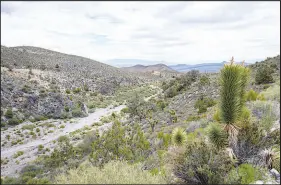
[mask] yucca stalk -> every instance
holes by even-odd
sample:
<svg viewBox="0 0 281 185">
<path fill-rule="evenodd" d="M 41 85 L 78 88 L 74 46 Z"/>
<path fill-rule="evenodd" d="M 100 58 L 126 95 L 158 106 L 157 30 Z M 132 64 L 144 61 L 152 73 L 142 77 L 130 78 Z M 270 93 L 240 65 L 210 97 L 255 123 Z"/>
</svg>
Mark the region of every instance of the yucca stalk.
<svg viewBox="0 0 281 185">
<path fill-rule="evenodd" d="M 225 65 L 221 70 L 220 75 L 220 82 L 221 86 L 220 93 L 221 97 L 220 108 L 220 112 L 222 121 L 225 125 L 224 128 L 227 132 L 229 136 L 230 142 L 236 144 L 237 136 L 239 128 L 235 124 L 238 120 L 240 116 L 242 108 L 245 103 L 245 89 L 248 82 L 249 70 L 243 66 L 234 64 L 233 56 L 230 64 Z"/>
</svg>

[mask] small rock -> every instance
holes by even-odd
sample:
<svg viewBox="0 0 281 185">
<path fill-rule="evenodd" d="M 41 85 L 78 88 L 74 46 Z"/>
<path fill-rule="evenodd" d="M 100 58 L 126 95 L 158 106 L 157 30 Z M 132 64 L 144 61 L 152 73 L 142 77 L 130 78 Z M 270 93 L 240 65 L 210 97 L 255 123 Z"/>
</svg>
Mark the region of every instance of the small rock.
<svg viewBox="0 0 281 185">
<path fill-rule="evenodd" d="M 258 181 L 255 182 L 255 184 L 264 184 L 263 181 L 258 180 Z"/>
<path fill-rule="evenodd" d="M 275 169 L 274 168 L 270 170 L 270 172 L 275 178 L 279 178 L 278 177 L 280 178 L 280 175 L 279 172 Z"/>
</svg>

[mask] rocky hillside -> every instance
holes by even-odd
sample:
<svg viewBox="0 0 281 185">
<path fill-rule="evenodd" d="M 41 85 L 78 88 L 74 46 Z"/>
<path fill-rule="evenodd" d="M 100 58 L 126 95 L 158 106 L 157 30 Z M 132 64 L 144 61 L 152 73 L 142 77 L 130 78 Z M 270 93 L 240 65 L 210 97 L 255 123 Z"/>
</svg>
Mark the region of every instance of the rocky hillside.
<svg viewBox="0 0 281 185">
<path fill-rule="evenodd" d="M 61 53 L 41 48 L 28 46 L 16 47 L 9 47 L 1 46 L 1 121 L 8 122 L 12 125 L 27 119 L 31 119 L 40 116 L 59 118 L 59 117 L 66 116 L 78 107 L 85 115 L 87 112 L 84 103 L 90 93 L 105 95 L 112 95 L 118 87 L 136 85 L 151 80 L 148 76 L 137 77 L 136 75 L 102 63 L 86 58 Z M 16 116 L 10 118 L 2 115 L 8 110 L 9 107 L 12 111 L 16 112 Z"/>
</svg>

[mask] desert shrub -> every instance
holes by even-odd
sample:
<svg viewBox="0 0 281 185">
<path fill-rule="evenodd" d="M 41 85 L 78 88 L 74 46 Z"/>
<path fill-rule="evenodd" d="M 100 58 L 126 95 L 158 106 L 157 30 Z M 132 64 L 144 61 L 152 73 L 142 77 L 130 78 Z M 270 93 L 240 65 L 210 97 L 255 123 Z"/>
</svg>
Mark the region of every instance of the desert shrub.
<svg viewBox="0 0 281 185">
<path fill-rule="evenodd" d="M 77 93 L 81 92 L 81 88 L 75 88 L 74 90 L 73 88 L 73 93 Z"/>
<path fill-rule="evenodd" d="M 24 154 L 24 152 L 23 151 L 19 151 L 14 154 L 13 158 L 16 158 Z"/>
<path fill-rule="evenodd" d="M 210 85 L 210 79 L 205 75 L 204 75 L 200 78 L 200 82 L 199 82 L 201 86 Z"/>
<path fill-rule="evenodd" d="M 35 124 L 27 124 L 29 125 L 25 125 L 21 127 L 23 131 L 24 130 L 28 130 L 32 131 L 36 126 Z"/>
<path fill-rule="evenodd" d="M 70 94 L 72 92 L 68 89 L 67 88 L 65 92 L 68 94 Z"/>
<path fill-rule="evenodd" d="M 17 125 L 23 121 L 16 118 L 13 118 L 9 120 L 8 123 L 10 125 Z"/>
<path fill-rule="evenodd" d="M 173 171 L 176 177 L 180 178 L 184 183 L 197 184 L 216 184 L 223 183 L 224 178 L 227 173 L 231 170 L 232 164 L 229 157 L 226 153 L 217 151 L 212 147 L 211 147 L 201 140 L 199 141 L 188 144 L 184 152 L 177 156 L 176 162 L 173 168 Z"/>
<path fill-rule="evenodd" d="M 213 99 L 204 97 L 205 96 L 201 96 L 195 103 L 194 108 L 198 109 L 198 113 L 202 113 L 206 112 L 208 107 L 211 107 L 215 105 L 216 103 Z"/>
<path fill-rule="evenodd" d="M 255 80 L 256 84 L 263 84 L 270 83 L 274 82 L 272 75 L 273 71 L 272 70 L 269 66 L 265 65 L 263 65 L 259 67 L 257 71 L 255 76 Z"/>
<path fill-rule="evenodd" d="M 72 147 L 74 146 L 70 144 L 70 142 L 69 138 L 65 136 L 61 136 L 58 140 L 58 145 L 54 150 L 49 156 L 42 156 L 44 157 L 42 161 L 43 164 L 45 168 L 52 169 L 62 167 L 68 168 L 72 166 L 66 166 L 65 165 L 69 163 L 71 161 L 75 161 L 81 159 L 81 151 L 76 147 Z"/>
<path fill-rule="evenodd" d="M 275 100 L 280 101 L 280 85 L 276 85 L 269 87 L 269 88 L 262 92 L 261 93 L 267 101 L 268 100 Z"/>
<path fill-rule="evenodd" d="M 263 174 L 261 169 L 256 168 L 250 164 L 242 164 L 237 168 L 233 168 L 227 175 L 225 179 L 225 183 L 228 184 L 248 184 L 253 183 L 258 180 L 262 180 L 263 178 Z"/>
<path fill-rule="evenodd" d="M 13 118 L 13 112 L 11 108 L 7 109 L 7 110 L 5 114 L 5 117 L 9 118 Z"/>
<path fill-rule="evenodd" d="M 83 113 L 81 109 L 82 108 L 76 108 L 72 110 L 72 116 L 75 117 L 83 117 L 84 114 Z"/>
<path fill-rule="evenodd" d="M 91 162 L 96 165 L 102 165 L 106 163 L 111 160 L 115 159 L 133 161 L 142 161 L 148 156 L 150 147 L 150 143 L 148 141 L 145 137 L 138 124 L 129 132 L 127 127 L 122 126 L 120 122 L 115 121 L 111 129 L 109 130 L 96 140 L 92 144 L 92 152 L 90 158 Z"/>
<path fill-rule="evenodd" d="M 249 101 L 256 101 L 257 97 L 258 97 L 258 93 L 251 89 L 250 91 L 246 93 L 246 100 Z"/>
<path fill-rule="evenodd" d="M 39 116 L 35 116 L 35 121 L 41 121 L 49 119 L 48 118 L 48 117 L 41 115 Z"/>
<path fill-rule="evenodd" d="M 43 145 L 38 145 L 38 151 L 42 151 L 44 147 Z"/>
<path fill-rule="evenodd" d="M 158 100 L 156 103 L 157 107 L 161 110 L 165 110 L 163 109 L 169 104 L 167 103 L 163 100 Z"/>
<path fill-rule="evenodd" d="M 31 89 L 28 85 L 24 85 L 22 89 L 23 92 L 28 93 L 32 90 Z"/>
<path fill-rule="evenodd" d="M 112 161 L 107 164 L 101 169 L 97 167 L 92 166 L 87 163 L 82 164 L 78 169 L 74 169 L 70 170 L 67 174 L 59 174 L 55 179 L 56 184 L 68 184 L 66 183 L 75 184 L 164 184 L 165 182 L 162 176 L 157 175 L 153 176 L 147 171 L 143 171 L 139 164 L 134 165 L 130 165 L 125 162 L 116 161 Z M 91 174 L 95 174 L 94 176 Z"/>
<path fill-rule="evenodd" d="M 68 106 L 64 106 L 66 107 L 64 108 L 66 112 L 70 112 L 68 111 L 70 110 Z"/>
</svg>

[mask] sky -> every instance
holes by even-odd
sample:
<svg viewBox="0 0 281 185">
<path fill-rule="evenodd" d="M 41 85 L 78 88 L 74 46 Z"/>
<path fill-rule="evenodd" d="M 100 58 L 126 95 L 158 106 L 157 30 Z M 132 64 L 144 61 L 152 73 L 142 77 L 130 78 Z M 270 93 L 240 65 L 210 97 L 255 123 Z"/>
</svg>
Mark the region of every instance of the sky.
<svg viewBox="0 0 281 185">
<path fill-rule="evenodd" d="M 205 2 L 182 2 L 169 1 L 157 2 L 124 2 L 120 1 L 114 2 L 74 2 L 35 2 L 1 2 L 1 45 L 10 47 L 15 46 L 35 46 L 70 54 L 78 55 L 117 66 L 123 65 L 121 60 L 113 59 L 137 59 L 146 61 L 150 64 L 161 62 L 167 64 L 195 64 L 228 61 L 232 56 L 238 61 L 254 62 L 280 54 L 280 1 L 270 2 L 237 2 L 217 1 Z M 126 65 L 134 64 L 134 60 L 126 60 Z"/>
</svg>

